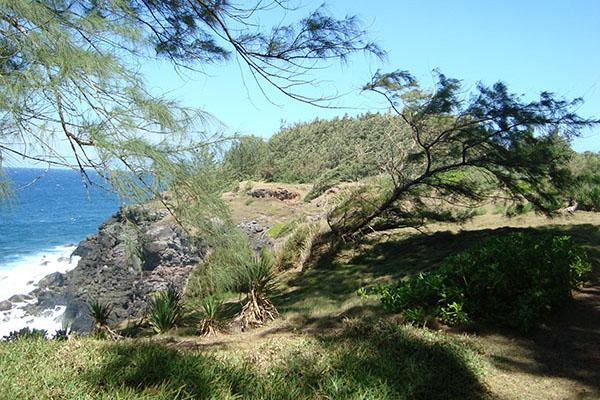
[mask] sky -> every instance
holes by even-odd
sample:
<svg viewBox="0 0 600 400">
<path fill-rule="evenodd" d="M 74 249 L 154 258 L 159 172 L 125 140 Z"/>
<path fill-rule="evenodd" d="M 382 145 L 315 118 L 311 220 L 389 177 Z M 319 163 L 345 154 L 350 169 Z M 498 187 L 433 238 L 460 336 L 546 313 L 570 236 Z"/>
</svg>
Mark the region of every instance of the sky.
<svg viewBox="0 0 600 400">
<path fill-rule="evenodd" d="M 525 100 L 534 100 L 542 90 L 567 98 L 583 97 L 584 103 L 577 111 L 582 117 L 600 118 L 600 0 L 372 0 L 368 1 L 324 0 L 327 11 L 338 18 L 354 14 L 361 20 L 369 39 L 388 52 L 384 60 L 360 53 L 355 55 L 345 63 L 331 62 L 327 68 L 311 71 L 310 77 L 319 82 L 315 87 L 307 87 L 305 93 L 313 95 L 340 95 L 330 105 L 336 108 L 319 108 L 290 99 L 265 86 L 265 97 L 248 72 L 237 60 L 201 66 L 200 73 L 177 69 L 168 61 L 148 59 L 138 67 L 152 93 L 174 99 L 183 105 L 202 109 L 221 122 L 224 133 L 251 134 L 267 138 L 277 132 L 281 126 L 315 119 L 387 110 L 388 105 L 381 96 L 360 91 L 377 71 L 407 70 L 417 77 L 424 88 L 434 85 L 433 69 L 437 69 L 448 76 L 462 80 L 467 90 L 473 90 L 478 82 L 490 85 L 498 81 L 506 82 L 511 92 L 523 95 Z M 265 31 L 276 23 L 296 21 L 323 4 L 321 0 L 299 0 L 303 6 L 297 11 L 284 15 L 279 11 L 260 15 L 259 26 Z M 600 151 L 600 126 L 586 131 L 572 142 L 576 151 Z M 72 159 L 68 144 L 64 140 L 55 144 L 60 153 Z M 41 166 L 28 161 L 14 159 L 11 166 Z"/>
<path fill-rule="evenodd" d="M 334 62 L 325 70 L 314 71 L 313 75 L 320 83 L 313 93 L 344 94 L 332 103 L 337 109 L 323 109 L 300 103 L 267 89 L 268 99 L 259 91 L 249 74 L 234 61 L 222 64 L 204 66 L 202 73 L 179 72 L 164 61 L 145 64 L 141 71 L 154 93 L 165 93 L 186 105 L 202 108 L 224 123 L 230 132 L 268 137 L 276 132 L 283 122 L 287 124 L 339 115 L 386 110 L 385 102 L 374 94 L 361 93 L 360 89 L 376 71 L 408 70 L 418 78 L 424 87 L 434 84 L 432 70 L 438 69 L 448 76 L 463 80 L 465 87 L 471 90 L 479 80 L 488 85 L 500 80 L 508 84 L 510 90 L 532 100 L 543 90 L 568 98 L 582 97 L 585 101 L 578 111 L 584 117 L 600 117 L 600 1 L 596 0 L 520 0 L 487 1 L 455 0 L 378 0 L 364 1 L 326 0 L 325 6 L 334 16 L 357 15 L 362 21 L 370 38 L 389 53 L 384 61 L 358 53 L 344 64 Z M 600 128 L 586 131 L 572 145 L 578 151 L 600 151 Z M 321 5 L 321 1 L 305 0 L 299 14 L 288 15 L 292 19 Z M 275 21 L 274 16 L 268 14 L 260 23 L 266 26 Z"/>
</svg>

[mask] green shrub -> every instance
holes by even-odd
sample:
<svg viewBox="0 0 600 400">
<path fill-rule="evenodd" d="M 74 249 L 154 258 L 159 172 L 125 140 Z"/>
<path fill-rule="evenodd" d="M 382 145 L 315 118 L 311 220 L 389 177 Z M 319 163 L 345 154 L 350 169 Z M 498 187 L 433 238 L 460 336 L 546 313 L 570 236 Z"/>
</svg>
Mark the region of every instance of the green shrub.
<svg viewBox="0 0 600 400">
<path fill-rule="evenodd" d="M 29 327 L 25 327 L 17 331 L 13 331 L 9 333 L 9 335 L 3 337 L 3 340 L 9 341 L 22 340 L 34 340 L 45 339 L 47 335 L 47 331 L 42 329 L 30 329 Z"/>
<path fill-rule="evenodd" d="M 579 204 L 579 208 L 590 211 L 600 211 L 600 182 L 582 182 L 576 187 L 574 196 L 577 200 Z"/>
<path fill-rule="evenodd" d="M 156 293 L 149 306 L 148 317 L 149 322 L 156 333 L 163 333 L 169 331 L 182 323 L 184 319 L 185 315 L 184 305 L 182 296 L 174 286 L 170 286 L 164 291 Z"/>
<path fill-rule="evenodd" d="M 224 169 L 227 177 L 236 181 L 251 179 L 262 179 L 267 175 L 268 167 L 268 145 L 263 139 L 255 136 L 243 136 L 235 140 L 229 150 L 225 153 L 223 163 Z"/>
<path fill-rule="evenodd" d="M 566 303 L 571 297 L 571 290 L 581 284 L 583 275 L 592 269 L 584 251 L 568 236 L 538 235 L 515 233 L 500 237 L 494 237 L 468 250 L 445 259 L 438 268 L 430 272 L 420 274 L 395 286 L 379 286 L 372 291 L 380 295 L 383 307 L 390 312 L 403 312 L 406 320 L 417 323 L 424 323 L 431 318 L 437 318 L 449 325 L 460 325 L 479 321 L 514 328 L 526 332 L 533 328 L 549 313 Z"/>
<path fill-rule="evenodd" d="M 600 153 L 586 152 L 582 153 L 575 153 L 571 161 L 572 179 L 572 184 L 569 191 L 568 196 L 577 200 L 580 209 L 591 211 L 600 211 Z"/>
</svg>

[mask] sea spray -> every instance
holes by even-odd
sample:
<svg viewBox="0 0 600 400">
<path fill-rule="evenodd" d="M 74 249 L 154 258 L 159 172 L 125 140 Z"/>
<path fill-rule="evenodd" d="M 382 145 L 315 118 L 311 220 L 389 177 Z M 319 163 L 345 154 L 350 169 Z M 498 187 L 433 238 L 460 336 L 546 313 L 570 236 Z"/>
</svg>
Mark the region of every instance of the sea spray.
<svg viewBox="0 0 600 400">
<path fill-rule="evenodd" d="M 0 301 L 5 301 L 16 295 L 27 295 L 38 287 L 38 283 L 49 274 L 57 272 L 64 273 L 76 267 L 79 257 L 71 255 L 76 246 L 58 246 L 44 252 L 25 256 L 19 259 L 0 266 Z M 22 301 L 13 302 L 11 310 L 0 311 L 0 338 L 7 335 L 11 332 L 26 327 L 46 330 L 51 334 L 55 331 L 62 328 L 62 317 L 66 307 L 61 305 L 43 311 L 38 315 L 34 316 L 27 313 L 24 308 L 35 303 L 37 299 L 24 297 Z"/>
</svg>

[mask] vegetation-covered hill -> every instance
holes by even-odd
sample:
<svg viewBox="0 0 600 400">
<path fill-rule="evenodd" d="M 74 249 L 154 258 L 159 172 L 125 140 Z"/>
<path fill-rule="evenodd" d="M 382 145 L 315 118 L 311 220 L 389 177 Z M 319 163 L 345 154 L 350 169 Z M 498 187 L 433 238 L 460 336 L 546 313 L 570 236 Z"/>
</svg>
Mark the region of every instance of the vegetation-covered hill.
<svg viewBox="0 0 600 400">
<path fill-rule="evenodd" d="M 314 186 L 305 198 L 311 201 L 331 187 L 342 182 L 352 182 L 383 173 L 387 161 L 395 152 L 397 157 L 401 152 L 402 137 L 408 134 L 406 124 L 399 116 L 389 113 L 368 113 L 354 117 L 335 118 L 330 120 L 316 120 L 284 127 L 267 140 L 252 136 L 242 137 L 234 143 L 225 155 L 224 162 L 225 169 L 232 178 L 238 180 L 250 179 L 289 183 L 310 183 Z M 572 184 L 563 194 L 564 199 L 572 198 L 579 202 L 580 208 L 600 211 L 600 154 L 591 152 L 579 153 L 571 151 L 570 171 Z"/>
<path fill-rule="evenodd" d="M 322 265 L 302 271 L 297 268 L 277 272 L 278 294 L 272 298 L 281 316 L 263 327 L 244 332 L 228 331 L 209 337 L 199 337 L 193 327 L 180 327 L 160 336 L 124 339 L 116 342 L 83 337 L 61 342 L 26 339 L 0 344 L 0 398 L 123 399 L 234 399 L 317 399 L 321 398 L 378 399 L 533 399 L 594 398 L 600 393 L 595 366 L 598 314 L 594 309 L 593 286 L 577 294 L 572 304 L 546 320 L 542 329 L 527 336 L 491 329 L 473 334 L 448 329 L 434 330 L 401 324 L 398 317 L 383 314 L 376 298 L 363 299 L 356 294 L 360 288 L 393 282 L 433 268 L 443 259 L 489 237 L 499 237 L 513 232 L 569 234 L 588 251 L 597 278 L 600 265 L 599 219 L 596 213 L 580 212 L 550 221 L 544 217 L 530 213 L 507 219 L 491 207 L 465 225 L 435 224 L 429 226 L 427 236 L 408 229 L 373 235 L 355 246 L 348 246 Z M 310 203 L 253 197 L 247 194 L 261 188 L 285 188 L 292 192 L 307 193 L 308 185 L 241 183 L 239 191 L 225 195 L 236 221 L 257 220 L 267 235 L 282 244 L 292 233 L 279 234 L 283 228 L 302 218 L 309 220 L 323 212 L 318 199 Z M 232 296 L 226 305 L 229 315 L 235 313 L 238 296 Z"/>
<path fill-rule="evenodd" d="M 350 182 L 381 173 L 382 158 L 391 150 L 382 147 L 382 143 L 389 143 L 389 137 L 397 135 L 396 131 L 401 122 L 399 118 L 390 114 L 369 113 L 354 117 L 335 118 L 330 120 L 316 120 L 284 127 L 267 141 L 254 137 L 242 137 L 229 151 L 225 157 L 225 167 L 237 179 L 255 179 L 291 183 L 315 183 L 315 190 L 309 194 L 309 199 L 316 197 L 328 188 L 339 182 Z"/>
</svg>

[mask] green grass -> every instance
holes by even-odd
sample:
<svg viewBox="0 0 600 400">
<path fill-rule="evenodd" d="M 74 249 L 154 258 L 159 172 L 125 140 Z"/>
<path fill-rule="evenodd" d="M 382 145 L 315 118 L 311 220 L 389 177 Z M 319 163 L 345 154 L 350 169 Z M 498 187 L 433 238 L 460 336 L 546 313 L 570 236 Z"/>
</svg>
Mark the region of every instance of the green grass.
<svg viewBox="0 0 600 400">
<path fill-rule="evenodd" d="M 278 239 L 290 234 L 295 230 L 295 228 L 307 219 L 303 216 L 302 217 L 294 218 L 290 220 L 278 222 L 274 224 L 267 232 L 270 237 L 274 239 Z"/>
<path fill-rule="evenodd" d="M 458 340 L 443 334 L 418 332 L 415 328 L 399 326 L 383 321 L 368 324 L 353 324 L 336 337 L 305 337 L 291 341 L 268 342 L 243 352 L 220 353 L 208 350 L 201 352 L 181 351 L 147 340 L 130 340 L 117 343 L 82 339 L 65 342 L 25 340 L 0 344 L 0 397 L 4 399 L 280 399 L 441 399 L 449 398 L 476 399 L 486 397 L 486 391 L 480 382 L 481 366 L 477 361 L 475 350 Z"/>
<path fill-rule="evenodd" d="M 493 397 L 541 399 L 552 398 L 573 398 L 582 393 L 594 393 L 597 372 L 587 360 L 586 352 L 570 354 L 570 346 L 545 346 L 539 337 L 532 339 L 496 332 L 484 332 L 480 335 L 457 335 L 400 325 L 385 320 L 375 298 L 363 300 L 355 292 L 361 287 L 403 279 L 418 272 L 430 270 L 447 256 L 459 252 L 488 237 L 519 231 L 539 231 L 570 235 L 586 249 L 595 270 L 591 279 L 600 279 L 600 232 L 597 218 L 582 213 L 579 224 L 540 226 L 536 228 L 503 227 L 492 229 L 477 222 L 460 232 L 440 231 L 429 235 L 399 234 L 371 239 L 341 251 L 332 258 L 324 258 L 318 266 L 303 272 L 287 271 L 280 276 L 280 294 L 273 299 L 281 315 L 280 319 L 258 331 L 220 336 L 212 341 L 186 337 L 180 346 L 142 339 L 128 339 L 117 343 L 83 338 L 62 342 L 26 340 L 0 344 L 0 399 L 339 399 L 472 399 Z M 588 327 L 575 324 L 570 328 L 549 324 L 547 329 L 565 330 L 566 339 L 573 349 L 592 348 L 598 336 Z M 537 217 L 528 214 L 512 224 L 533 224 Z M 506 222 L 488 214 L 481 219 L 499 224 Z M 238 309 L 226 311 L 231 317 Z M 184 346 L 186 341 L 199 345 Z"/>
</svg>

